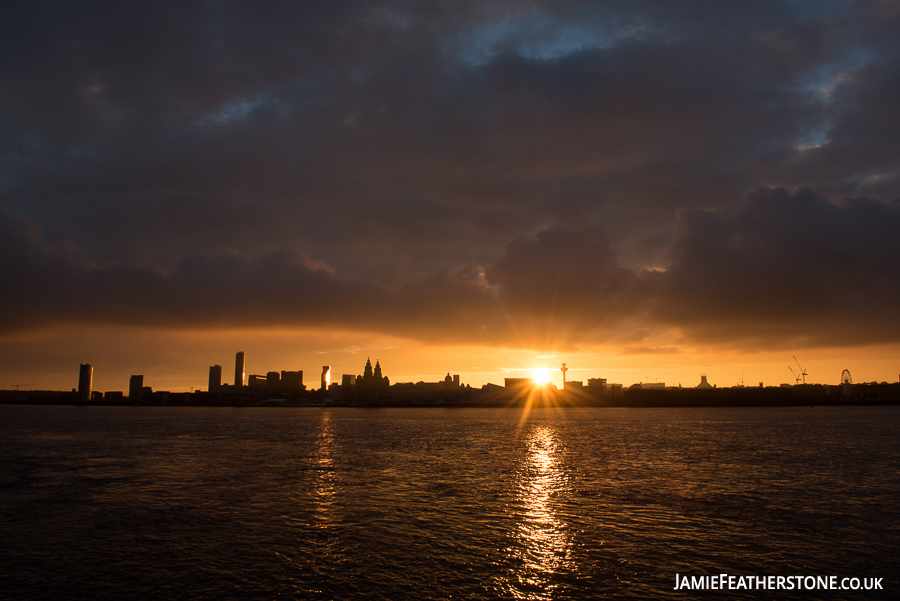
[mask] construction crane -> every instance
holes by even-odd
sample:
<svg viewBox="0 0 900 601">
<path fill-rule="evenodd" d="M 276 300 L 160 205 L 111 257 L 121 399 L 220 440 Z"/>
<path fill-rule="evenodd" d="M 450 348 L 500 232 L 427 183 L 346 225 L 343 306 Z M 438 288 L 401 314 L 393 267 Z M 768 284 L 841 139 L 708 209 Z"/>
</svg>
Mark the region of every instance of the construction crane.
<svg viewBox="0 0 900 601">
<path fill-rule="evenodd" d="M 789 364 L 789 369 L 794 377 L 795 377 L 795 385 L 799 385 L 801 379 L 800 375 L 799 375 L 793 371 L 792 367 Z"/>
<path fill-rule="evenodd" d="M 22 386 L 31 386 L 27 384 L 17 384 L 19 383 L 12 385 L 16 387 L 16 391 L 19 391 L 19 387 Z"/>
<path fill-rule="evenodd" d="M 800 370 L 800 373 L 803 379 L 803 384 L 806 384 L 805 377 L 808 375 L 805 369 L 800 365 L 798 360 L 797 359 L 795 355 L 794 358 Z"/>
</svg>

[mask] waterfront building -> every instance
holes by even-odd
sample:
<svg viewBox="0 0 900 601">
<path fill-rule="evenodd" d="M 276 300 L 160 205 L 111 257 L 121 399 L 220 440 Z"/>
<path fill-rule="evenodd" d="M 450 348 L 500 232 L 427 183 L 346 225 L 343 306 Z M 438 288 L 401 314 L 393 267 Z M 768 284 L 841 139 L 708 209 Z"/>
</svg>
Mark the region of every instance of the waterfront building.
<svg viewBox="0 0 900 601">
<path fill-rule="evenodd" d="M 282 370 L 280 381 L 282 389 L 291 392 L 298 392 L 304 390 L 303 379 L 303 370 L 293 371 L 288 371 Z"/>
<path fill-rule="evenodd" d="M 219 365 L 214 365 L 209 368 L 209 373 L 208 392 L 216 392 L 220 389 L 222 382 L 222 367 Z"/>
<path fill-rule="evenodd" d="M 235 367 L 235 375 L 234 384 L 235 388 L 240 388 L 243 386 L 245 365 L 245 356 L 243 351 L 236 352 Z"/>
<path fill-rule="evenodd" d="M 375 402 L 379 396 L 387 396 L 389 393 L 390 382 L 388 378 L 382 375 L 382 371 L 380 363 L 377 359 L 374 370 L 369 357 L 367 360 L 364 370 L 364 374 L 357 376 L 355 382 L 355 400 L 359 402 L 368 403 Z"/>
<path fill-rule="evenodd" d="M 143 388 L 143 375 L 133 375 L 130 377 L 129 388 L 129 398 L 131 403 L 133 404 L 141 401 Z"/>
<path fill-rule="evenodd" d="M 464 398 L 469 391 L 459 384 L 459 375 L 450 376 L 449 371 L 445 378 L 437 382 L 398 383 L 391 386 L 391 395 L 396 401 L 410 403 L 456 402 Z"/>
<path fill-rule="evenodd" d="M 534 380 L 531 378 L 504 378 L 504 387 L 509 391 L 514 391 L 518 392 L 530 388 L 534 385 Z"/>
<path fill-rule="evenodd" d="M 597 396 L 604 396 L 607 392 L 607 378 L 591 378 L 587 380 L 588 389 L 591 393 Z"/>
<path fill-rule="evenodd" d="M 330 382 L 330 373 L 331 369 L 330 366 L 323 366 L 322 370 L 321 379 L 320 390 L 322 393 L 326 393 L 328 389 Z"/>
<path fill-rule="evenodd" d="M 82 402 L 89 402 L 91 399 L 91 393 L 93 369 L 90 364 L 81 364 L 80 369 L 78 387 L 78 400 Z"/>
<path fill-rule="evenodd" d="M 269 371 L 266 375 L 266 379 L 265 386 L 267 390 L 273 391 L 281 387 L 280 373 L 276 371 Z"/>
</svg>

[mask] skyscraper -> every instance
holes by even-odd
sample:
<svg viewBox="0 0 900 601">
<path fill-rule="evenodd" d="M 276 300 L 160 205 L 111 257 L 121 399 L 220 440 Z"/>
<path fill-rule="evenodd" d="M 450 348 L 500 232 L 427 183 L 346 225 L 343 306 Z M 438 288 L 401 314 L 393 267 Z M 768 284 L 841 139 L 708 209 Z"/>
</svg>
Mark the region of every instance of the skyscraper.
<svg viewBox="0 0 900 601">
<path fill-rule="evenodd" d="M 326 392 L 330 383 L 330 366 L 323 366 L 322 370 L 321 379 L 321 388 L 320 388 L 322 392 Z"/>
<path fill-rule="evenodd" d="M 217 392 L 221 386 L 222 376 L 222 367 L 219 365 L 214 365 L 209 368 L 209 377 L 208 392 Z"/>
<path fill-rule="evenodd" d="M 91 398 L 91 393 L 93 369 L 90 364 L 80 364 L 80 370 L 78 388 L 78 400 L 82 402 L 89 402 Z"/>
<path fill-rule="evenodd" d="M 236 352 L 235 369 L 235 377 L 234 384 L 236 388 L 242 387 L 244 378 L 244 366 L 245 360 L 243 351 Z"/>
<path fill-rule="evenodd" d="M 143 390 L 143 375 L 133 375 L 130 377 L 129 390 L 129 399 L 132 404 L 136 404 L 142 400 Z"/>
</svg>

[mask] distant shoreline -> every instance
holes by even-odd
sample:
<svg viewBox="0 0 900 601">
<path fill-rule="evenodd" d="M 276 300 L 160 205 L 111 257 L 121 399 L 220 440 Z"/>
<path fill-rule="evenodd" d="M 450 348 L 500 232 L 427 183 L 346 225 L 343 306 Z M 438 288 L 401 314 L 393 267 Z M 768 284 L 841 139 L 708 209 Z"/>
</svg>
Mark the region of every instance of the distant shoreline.
<svg viewBox="0 0 900 601">
<path fill-rule="evenodd" d="M 477 408 L 574 407 L 645 408 L 772 407 L 889 406 L 900 405 L 900 383 L 845 386 L 804 385 L 766 388 L 746 387 L 702 389 L 684 388 L 652 389 L 630 388 L 617 397 L 598 397 L 580 391 L 536 390 L 515 393 L 503 389 L 487 394 L 476 392 L 469 398 L 456 401 L 404 400 L 388 397 L 366 402 L 355 402 L 351 400 L 323 400 L 314 396 L 283 398 L 261 398 L 257 396 L 228 396 L 207 392 L 169 393 L 154 398 L 154 402 L 131 403 L 128 397 L 121 397 L 110 402 L 102 400 L 80 401 L 74 393 L 63 391 L 0 391 L 0 405 L 19 405 L 115 407 L 130 406 L 159 407 L 206 407 L 359 408 Z"/>
</svg>

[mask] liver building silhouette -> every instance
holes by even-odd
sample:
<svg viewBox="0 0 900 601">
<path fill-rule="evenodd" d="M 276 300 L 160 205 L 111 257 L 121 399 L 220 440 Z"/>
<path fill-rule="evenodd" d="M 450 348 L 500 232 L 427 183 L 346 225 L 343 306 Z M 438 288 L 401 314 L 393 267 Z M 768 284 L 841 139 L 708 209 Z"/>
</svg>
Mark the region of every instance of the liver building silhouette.
<svg viewBox="0 0 900 601">
<path fill-rule="evenodd" d="M 379 396 L 388 396 L 390 383 L 388 378 L 382 375 L 382 370 L 379 361 L 376 360 L 374 371 L 369 357 L 367 360 L 363 375 L 357 376 L 355 390 L 356 401 L 369 402 L 375 402 Z"/>
</svg>

